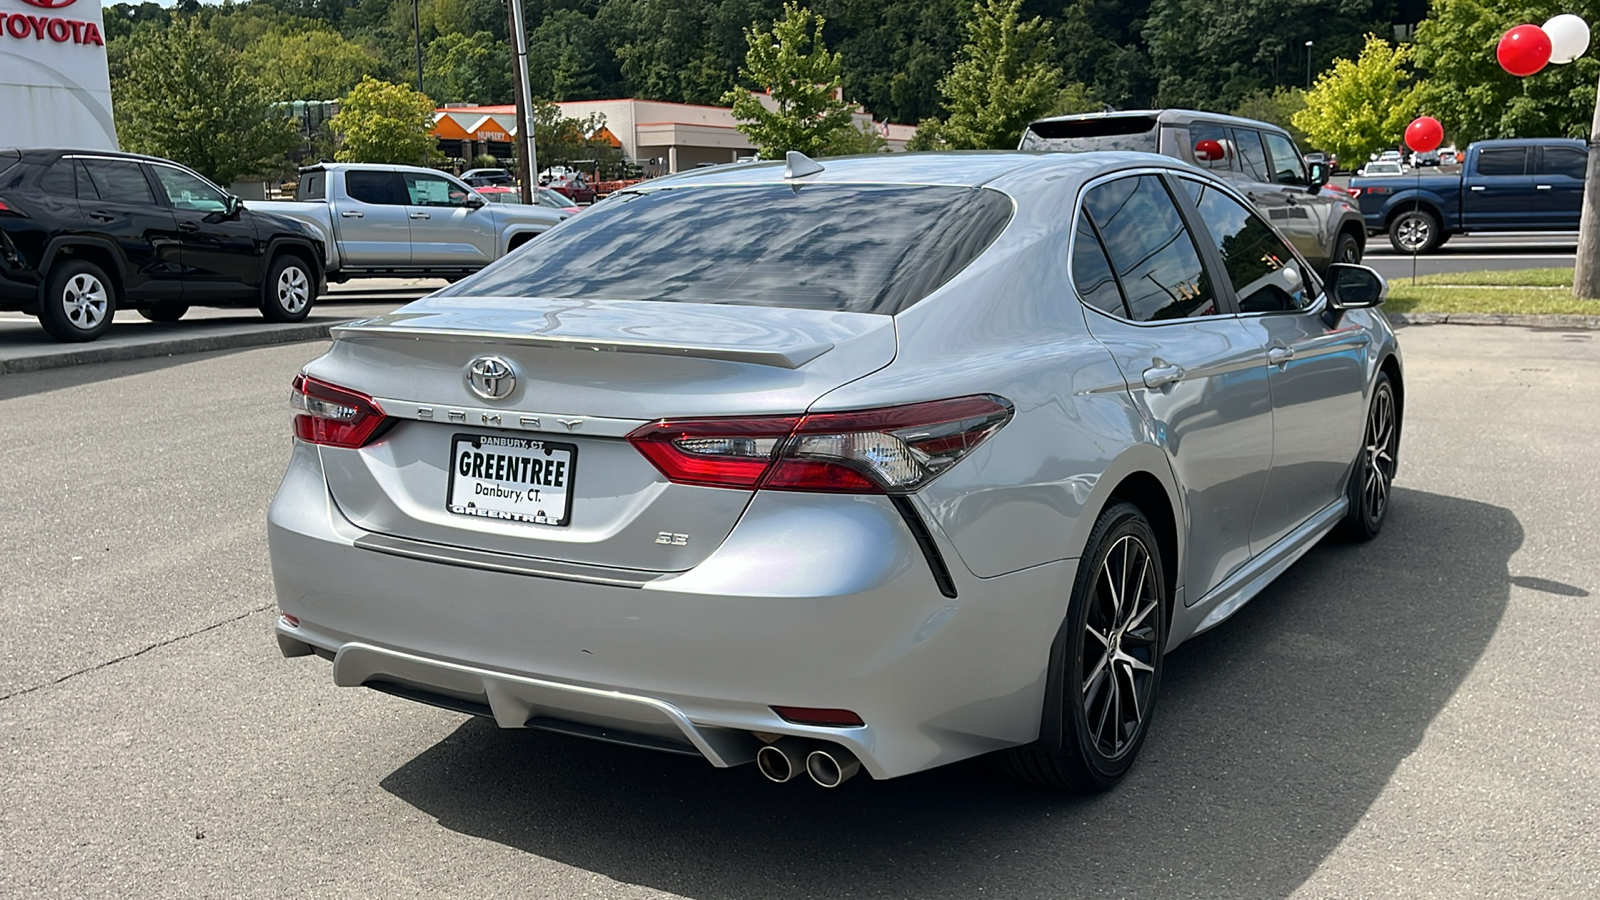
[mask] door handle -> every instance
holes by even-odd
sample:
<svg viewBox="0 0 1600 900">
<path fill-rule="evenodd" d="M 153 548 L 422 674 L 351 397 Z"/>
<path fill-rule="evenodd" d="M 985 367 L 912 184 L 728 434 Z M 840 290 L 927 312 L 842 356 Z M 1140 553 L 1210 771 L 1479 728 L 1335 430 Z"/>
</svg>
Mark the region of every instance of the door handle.
<svg viewBox="0 0 1600 900">
<path fill-rule="evenodd" d="M 1295 357 L 1295 352 L 1293 348 L 1286 346 L 1273 346 L 1268 351 L 1268 355 L 1269 364 L 1278 365 L 1284 365 Z"/>
<path fill-rule="evenodd" d="M 364 213 L 359 210 L 345 210 L 340 213 L 341 217 L 352 218 L 364 218 Z"/>
<path fill-rule="evenodd" d="M 177 230 L 184 233 L 195 233 L 200 230 L 198 225 L 193 222 L 186 221 L 178 224 L 177 226 Z"/>
<path fill-rule="evenodd" d="M 413 212 L 409 214 L 411 219 L 430 219 L 431 215 L 426 212 Z"/>
<path fill-rule="evenodd" d="M 1547 191 L 1552 189 L 1552 185 L 1546 185 L 1537 185 L 1536 189 L 1540 191 Z"/>
<path fill-rule="evenodd" d="M 1174 364 L 1169 364 L 1162 360 L 1156 358 L 1152 367 L 1146 369 L 1142 374 L 1144 383 L 1147 388 L 1155 389 L 1181 381 L 1186 373 L 1182 366 Z"/>
<path fill-rule="evenodd" d="M 1469 191 L 1470 190 L 1474 192 L 1481 192 L 1485 190 L 1485 186 L 1479 185 L 1474 185 L 1469 187 Z"/>
<path fill-rule="evenodd" d="M 90 212 L 87 217 L 95 221 L 108 222 L 115 220 L 116 216 L 113 214 L 102 212 Z"/>
</svg>

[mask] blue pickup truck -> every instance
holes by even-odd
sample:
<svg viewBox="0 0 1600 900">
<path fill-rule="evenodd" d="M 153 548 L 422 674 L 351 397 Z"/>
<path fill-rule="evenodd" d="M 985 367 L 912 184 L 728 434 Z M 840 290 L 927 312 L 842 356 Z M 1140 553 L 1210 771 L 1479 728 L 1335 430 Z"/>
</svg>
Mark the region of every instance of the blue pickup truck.
<svg viewBox="0 0 1600 900">
<path fill-rule="evenodd" d="M 1483 231 L 1570 231 L 1578 229 L 1587 167 L 1587 147 L 1582 140 L 1548 138 L 1481 141 L 1468 146 L 1460 174 L 1401 175 L 1352 178 L 1349 190 L 1359 206 L 1369 232 L 1386 232 L 1399 253 L 1429 253 L 1454 234 Z"/>
</svg>

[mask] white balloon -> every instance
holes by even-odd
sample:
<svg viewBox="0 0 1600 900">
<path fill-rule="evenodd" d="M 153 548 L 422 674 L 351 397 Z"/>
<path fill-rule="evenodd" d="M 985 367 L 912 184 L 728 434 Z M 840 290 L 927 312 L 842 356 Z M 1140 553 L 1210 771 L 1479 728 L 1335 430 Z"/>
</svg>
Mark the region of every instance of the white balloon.
<svg viewBox="0 0 1600 900">
<path fill-rule="evenodd" d="M 1542 26 L 1552 42 L 1551 63 L 1562 64 L 1570 63 L 1586 51 L 1590 42 L 1590 29 L 1586 22 L 1577 15 L 1563 14 L 1552 18 Z"/>
</svg>

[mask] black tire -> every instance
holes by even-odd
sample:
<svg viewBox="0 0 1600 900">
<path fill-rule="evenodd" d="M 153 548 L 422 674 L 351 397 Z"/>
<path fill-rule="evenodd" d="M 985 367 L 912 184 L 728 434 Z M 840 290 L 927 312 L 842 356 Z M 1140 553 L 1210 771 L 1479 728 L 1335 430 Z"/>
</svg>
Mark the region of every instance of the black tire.
<svg viewBox="0 0 1600 900">
<path fill-rule="evenodd" d="M 1359 238 L 1348 232 L 1341 232 L 1336 243 L 1333 261 L 1339 263 L 1360 264 L 1363 254 L 1363 245 Z"/>
<path fill-rule="evenodd" d="M 1409 255 L 1414 252 L 1420 255 L 1427 254 L 1438 248 L 1442 242 L 1441 228 L 1438 220 L 1430 211 L 1419 209 L 1401 211 L 1391 220 L 1388 230 L 1391 244 L 1397 252 Z"/>
<path fill-rule="evenodd" d="M 1401 411 L 1388 373 L 1380 372 L 1375 382 L 1363 431 L 1362 447 L 1354 464 L 1347 485 L 1348 511 L 1336 528 L 1336 535 L 1348 541 L 1363 542 L 1375 538 L 1381 530 L 1389 512 L 1401 425 Z"/>
<path fill-rule="evenodd" d="M 309 315 L 317 296 L 317 283 L 314 269 L 299 256 L 285 253 L 275 257 L 268 271 L 268 276 L 262 288 L 261 312 L 269 321 L 290 323 L 302 321 Z"/>
<path fill-rule="evenodd" d="M 188 305 L 174 304 L 164 304 L 159 306 L 140 309 L 136 312 L 148 321 L 162 323 L 170 323 L 179 321 L 189 310 Z"/>
<path fill-rule="evenodd" d="M 51 273 L 39 314 L 40 324 L 52 337 L 63 342 L 86 342 L 96 340 L 110 327 L 116 308 L 116 291 L 114 285 L 101 268 L 85 260 L 69 260 L 61 263 Z"/>
<path fill-rule="evenodd" d="M 1001 752 L 1000 766 L 1016 778 L 1049 788 L 1084 793 L 1103 792 L 1116 786 L 1129 771 L 1147 734 L 1157 698 L 1167 630 L 1167 591 L 1157 539 L 1144 515 L 1134 505 L 1119 501 L 1102 513 L 1090 535 L 1074 584 L 1060 643 L 1060 676 L 1049 695 L 1040 742 Z M 1121 702 L 1126 695 L 1131 701 L 1133 720 L 1130 725 Z M 1133 603 L 1121 602 L 1132 587 Z M 1060 747 L 1049 736 L 1059 731 Z M 1092 631 L 1100 646 L 1088 640 Z"/>
</svg>

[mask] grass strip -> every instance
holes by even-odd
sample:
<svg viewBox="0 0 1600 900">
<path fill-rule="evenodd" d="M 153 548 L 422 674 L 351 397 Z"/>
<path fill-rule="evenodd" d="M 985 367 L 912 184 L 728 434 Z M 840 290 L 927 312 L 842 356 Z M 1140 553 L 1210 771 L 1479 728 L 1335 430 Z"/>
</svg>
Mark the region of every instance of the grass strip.
<svg viewBox="0 0 1600 900">
<path fill-rule="evenodd" d="M 1389 297 L 1383 308 L 1392 312 L 1534 314 L 1600 315 L 1600 300 L 1581 300 L 1573 298 L 1568 287 L 1456 287 L 1419 284 L 1413 287 L 1408 280 L 1391 282 Z"/>
<path fill-rule="evenodd" d="M 1569 267 L 1564 268 L 1553 267 L 1549 268 L 1537 268 L 1429 274 L 1417 277 L 1417 285 L 1506 286 L 1553 287 L 1570 288 L 1573 282 L 1573 269 Z M 1391 283 L 1395 285 L 1412 283 L 1408 275 L 1393 278 Z"/>
</svg>

